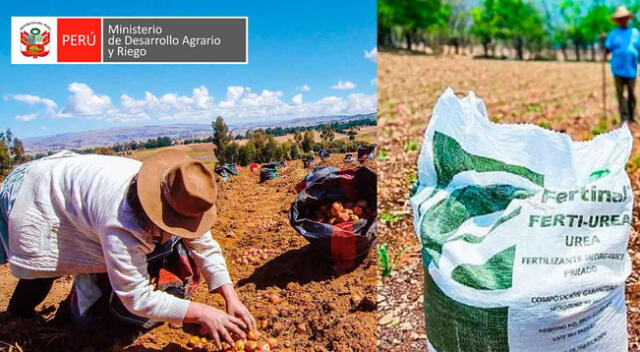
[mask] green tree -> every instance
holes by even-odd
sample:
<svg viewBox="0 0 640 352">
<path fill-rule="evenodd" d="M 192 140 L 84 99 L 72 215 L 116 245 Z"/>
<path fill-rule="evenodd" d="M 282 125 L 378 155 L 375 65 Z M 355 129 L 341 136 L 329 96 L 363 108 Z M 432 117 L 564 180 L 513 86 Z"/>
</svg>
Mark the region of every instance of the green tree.
<svg viewBox="0 0 640 352">
<path fill-rule="evenodd" d="M 214 122 L 212 122 L 213 134 L 213 142 L 216 147 L 214 151 L 217 159 L 222 163 L 227 162 L 223 159 L 225 159 L 225 149 L 232 139 L 233 139 L 230 131 L 224 120 L 221 116 L 218 116 Z"/>
<path fill-rule="evenodd" d="M 11 130 L 11 129 L 8 128 L 5 133 L 6 139 L 8 144 L 12 143 L 13 138 L 13 134 Z"/>
<path fill-rule="evenodd" d="M 480 6 L 475 8 L 471 9 L 471 16 L 473 20 L 473 24 L 471 28 L 471 33 L 481 41 L 485 57 L 489 57 L 489 47 L 496 36 L 498 29 L 497 25 L 498 17 L 495 10 L 496 6 L 496 0 L 483 0 Z"/>
<path fill-rule="evenodd" d="M 571 0 L 562 0 L 560 4 L 560 15 L 563 21 L 563 29 L 567 39 L 569 41 L 573 44 L 576 56 L 576 61 L 580 61 L 581 55 L 581 48 L 585 43 L 584 31 L 582 26 L 583 14 L 582 12 L 583 6 L 582 2 Z"/>
<path fill-rule="evenodd" d="M 411 50 L 412 45 L 417 38 L 420 31 L 427 31 L 443 27 L 446 23 L 449 16 L 450 7 L 444 6 L 441 0 L 416 0 L 410 1 L 378 0 L 379 27 L 379 42 L 387 43 L 385 36 L 389 36 L 394 27 L 399 27 L 404 35 L 407 50 Z"/>
<path fill-rule="evenodd" d="M 266 162 L 271 162 L 280 161 L 282 157 L 280 148 L 277 141 L 276 141 L 274 136 L 269 135 L 263 153 L 265 163 Z"/>
<path fill-rule="evenodd" d="M 13 165 L 12 161 L 7 144 L 4 139 L 0 141 L 0 174 L 3 178 L 8 175 Z"/>
<path fill-rule="evenodd" d="M 290 159 L 291 160 L 295 160 L 300 159 L 301 156 L 301 152 L 299 147 L 297 143 L 295 143 L 291 145 L 289 153 Z"/>
<path fill-rule="evenodd" d="M 23 144 L 21 140 L 17 138 L 13 138 L 13 145 L 11 149 L 11 154 L 13 154 L 13 159 L 14 161 L 19 163 L 24 161 L 27 160 L 27 156 L 24 149 Z"/>
<path fill-rule="evenodd" d="M 246 166 L 255 161 L 256 160 L 257 152 L 256 146 L 252 142 L 248 142 L 240 147 L 238 153 L 238 161 L 242 166 Z"/>
<path fill-rule="evenodd" d="M 596 52 L 595 47 L 599 40 L 600 33 L 604 33 L 608 32 L 613 28 L 614 24 L 611 20 L 611 9 L 602 0 L 598 0 L 593 2 L 588 11 L 581 22 L 582 37 L 587 42 L 591 52 L 591 60 L 596 62 Z"/>
<path fill-rule="evenodd" d="M 314 135 L 312 130 L 306 130 L 304 133 L 302 143 L 301 141 L 301 146 L 304 152 L 308 153 L 312 150 L 315 143 L 315 140 Z"/>
<path fill-rule="evenodd" d="M 331 141 L 335 138 L 335 134 L 333 128 L 329 125 L 326 124 L 322 126 L 322 128 L 320 134 L 321 139 L 325 141 Z"/>
<path fill-rule="evenodd" d="M 300 145 L 303 139 L 303 135 L 300 130 L 295 130 L 294 133 L 294 140 L 297 145 Z"/>
</svg>

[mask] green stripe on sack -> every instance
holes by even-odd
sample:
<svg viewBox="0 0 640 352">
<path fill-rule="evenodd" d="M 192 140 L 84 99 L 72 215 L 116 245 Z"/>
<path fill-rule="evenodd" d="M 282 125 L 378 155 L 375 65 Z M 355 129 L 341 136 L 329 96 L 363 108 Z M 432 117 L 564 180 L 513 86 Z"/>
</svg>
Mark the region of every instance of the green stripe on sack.
<svg viewBox="0 0 640 352">
<path fill-rule="evenodd" d="M 539 186 L 543 186 L 544 180 L 544 176 L 525 167 L 506 163 L 495 159 L 475 155 L 471 154 L 464 150 L 456 140 L 439 132 L 435 132 L 433 139 L 434 166 L 436 171 L 438 187 L 443 188 L 449 184 L 455 175 L 461 172 L 473 170 L 479 172 L 503 171 L 518 175 L 531 181 Z"/>
<path fill-rule="evenodd" d="M 469 186 L 455 191 L 447 198 L 442 200 L 432 207 L 426 210 L 421 220 L 420 231 L 423 246 L 427 247 L 434 260 L 437 262 L 439 256 L 442 252 L 442 245 L 450 240 L 460 226 L 467 220 L 476 216 L 488 214 L 506 209 L 513 199 L 524 199 L 532 195 L 528 190 L 510 185 L 491 185 L 489 186 Z"/>
<path fill-rule="evenodd" d="M 458 302 L 444 294 L 425 270 L 425 293 L 424 298 L 426 330 L 428 339 L 432 346 L 439 352 L 508 352 L 508 307 L 490 308 L 483 308 L 475 307 Z"/>
<path fill-rule="evenodd" d="M 481 265 L 463 264 L 456 267 L 452 273 L 452 278 L 457 282 L 468 287 L 481 290 L 497 290 L 508 289 L 512 287 L 512 281 L 513 265 L 516 247 L 512 246 L 490 258 L 486 263 Z"/>
<path fill-rule="evenodd" d="M 487 233 L 488 234 L 495 230 L 499 226 L 509 220 L 519 215 L 521 211 L 521 207 L 519 207 L 514 210 L 505 216 L 503 216 L 498 219 Z M 467 243 L 476 244 L 480 243 L 486 238 L 467 233 L 460 238 Z"/>
</svg>

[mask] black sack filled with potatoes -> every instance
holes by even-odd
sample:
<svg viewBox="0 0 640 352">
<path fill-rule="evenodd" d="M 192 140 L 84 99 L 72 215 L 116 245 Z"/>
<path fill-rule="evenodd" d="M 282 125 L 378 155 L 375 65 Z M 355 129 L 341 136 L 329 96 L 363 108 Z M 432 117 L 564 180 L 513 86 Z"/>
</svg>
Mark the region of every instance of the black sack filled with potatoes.
<svg viewBox="0 0 640 352">
<path fill-rule="evenodd" d="M 375 171 L 366 167 L 358 167 L 344 170 L 332 170 L 328 173 L 326 168 L 316 168 L 308 176 L 291 207 L 289 216 L 291 225 L 316 248 L 318 252 L 326 258 L 336 272 L 344 272 L 352 270 L 366 258 L 376 239 L 376 214 L 377 176 Z"/>
</svg>

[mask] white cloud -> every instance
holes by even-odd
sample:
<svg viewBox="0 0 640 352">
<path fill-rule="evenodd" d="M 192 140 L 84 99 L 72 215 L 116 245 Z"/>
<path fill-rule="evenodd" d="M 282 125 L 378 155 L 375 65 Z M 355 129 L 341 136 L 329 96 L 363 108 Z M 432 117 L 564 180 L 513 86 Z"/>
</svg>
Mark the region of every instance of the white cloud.
<svg viewBox="0 0 640 352">
<path fill-rule="evenodd" d="M 375 77 L 373 78 L 368 82 L 372 85 L 377 85 L 377 77 Z"/>
<path fill-rule="evenodd" d="M 369 60 L 375 63 L 377 63 L 377 47 L 375 47 L 370 50 L 365 50 L 364 53 L 364 57 Z"/>
<path fill-rule="evenodd" d="M 33 113 L 35 114 L 17 115 L 15 118 L 15 120 L 23 122 L 27 122 L 32 120 L 38 117 L 37 114 Z"/>
<path fill-rule="evenodd" d="M 52 100 L 47 98 L 43 98 L 39 96 L 28 94 L 17 94 L 9 96 L 14 100 L 26 103 L 30 105 L 36 105 L 40 104 L 45 106 L 47 112 L 53 114 L 58 107 L 58 105 Z M 4 97 L 5 100 L 8 100 L 9 97 L 5 96 Z"/>
<path fill-rule="evenodd" d="M 343 90 L 347 90 L 354 89 L 356 88 L 356 84 L 352 82 L 348 81 L 344 81 L 340 80 L 337 84 L 331 87 L 332 89 Z"/>
<path fill-rule="evenodd" d="M 203 85 L 201 86 L 193 89 L 193 96 L 195 107 L 199 108 L 200 109 L 205 109 L 210 107 L 212 103 L 213 99 L 209 96 L 207 88 Z"/>
<path fill-rule="evenodd" d="M 344 97 L 330 96 L 314 101 L 304 101 L 301 93 L 293 96 L 291 100 L 285 99 L 282 91 L 265 89 L 256 92 L 249 87 L 239 86 L 228 86 L 224 97 L 217 100 L 209 94 L 207 86 L 200 86 L 193 89 L 190 95 L 181 95 L 174 93 L 156 95 L 147 90 L 139 99 L 125 94 L 115 99 L 95 91 L 85 83 L 75 82 L 69 85 L 70 95 L 66 105 L 58 112 L 50 116 L 55 117 L 98 119 L 123 122 L 145 120 L 209 121 L 217 116 L 222 116 L 228 120 L 247 119 L 245 120 L 278 119 L 343 114 L 368 113 L 376 110 L 376 94 L 368 95 L 356 93 Z M 22 115 L 18 120 L 36 119 L 35 115 Z M 351 82 L 339 82 L 339 85 L 356 87 Z M 37 101 L 37 99 L 21 97 L 22 101 Z"/>
<path fill-rule="evenodd" d="M 305 84 L 306 85 L 301 86 L 300 90 L 304 92 L 306 92 L 311 90 L 311 87 Z"/>
<path fill-rule="evenodd" d="M 69 98 L 59 117 L 83 116 L 90 117 L 94 116 L 98 118 L 103 118 L 104 115 L 113 111 L 113 107 L 109 96 L 96 94 L 94 92 L 87 84 L 74 82 L 68 85 L 68 89 L 72 94 Z"/>
</svg>

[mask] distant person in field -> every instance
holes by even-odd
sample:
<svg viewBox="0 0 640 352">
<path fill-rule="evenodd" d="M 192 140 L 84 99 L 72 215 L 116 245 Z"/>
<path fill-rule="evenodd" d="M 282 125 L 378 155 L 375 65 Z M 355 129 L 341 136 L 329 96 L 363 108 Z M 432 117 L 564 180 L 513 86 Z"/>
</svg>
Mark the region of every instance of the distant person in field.
<svg viewBox="0 0 640 352">
<path fill-rule="evenodd" d="M 612 73 L 614 77 L 616 91 L 621 121 L 625 121 L 634 122 L 636 105 L 635 87 L 640 46 L 640 33 L 637 28 L 629 28 L 629 22 L 634 15 L 624 6 L 619 6 L 616 10 L 612 17 L 617 27 L 607 34 L 602 34 L 600 39 L 604 41 L 605 56 L 610 53 L 611 57 L 610 64 Z"/>
<path fill-rule="evenodd" d="M 179 151 L 167 150 L 156 154 L 141 162 L 128 158 L 63 152 L 21 165 L 10 173 L 3 183 L 0 193 L 0 264 L 8 262 L 13 275 L 20 279 L 8 306 L 8 311 L 12 316 L 33 317 L 35 307 L 45 299 L 55 279 L 67 275 L 76 275 L 70 301 L 86 308 L 102 295 L 95 285 L 79 279 L 101 275 L 129 312 L 156 321 L 199 323 L 219 347 L 225 340 L 233 345 L 232 334 L 245 337 L 245 331 L 256 328 L 256 323 L 249 311 L 240 301 L 233 287 L 220 246 L 212 237 L 210 230 L 216 218 L 217 191 L 214 177 L 204 164 Z M 221 294 L 226 302 L 226 312 L 165 292 L 151 282 L 148 267 L 148 254 L 169 241 L 182 241 L 190 259 L 204 276 L 210 291 Z"/>
</svg>

